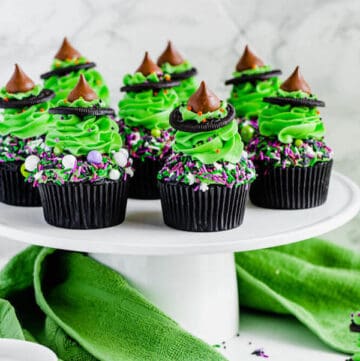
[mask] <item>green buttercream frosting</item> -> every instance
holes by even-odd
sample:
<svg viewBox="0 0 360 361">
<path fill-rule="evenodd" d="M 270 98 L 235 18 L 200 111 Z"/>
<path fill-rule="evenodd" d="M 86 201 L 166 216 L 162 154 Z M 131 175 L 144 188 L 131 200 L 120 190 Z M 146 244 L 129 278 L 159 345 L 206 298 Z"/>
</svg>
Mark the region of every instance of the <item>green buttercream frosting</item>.
<svg viewBox="0 0 360 361">
<path fill-rule="evenodd" d="M 50 108 L 49 102 L 42 103 L 19 109 L 12 108 L 4 109 L 0 114 L 0 135 L 5 136 L 10 135 L 22 139 L 37 137 L 46 134 L 46 133 L 51 125 L 53 117 L 48 112 L 49 106 Z M 42 88 L 41 86 L 37 86 L 29 92 L 13 94 L 5 92 L 2 92 L 1 96 L 10 98 L 11 95 L 16 95 L 20 97 L 16 99 L 22 99 L 33 95 L 37 95 L 41 92 Z"/>
<path fill-rule="evenodd" d="M 267 108 L 263 110 L 259 117 L 259 126 L 260 134 L 264 136 L 277 136 L 278 140 L 283 143 L 291 143 L 296 139 L 321 139 L 325 133 L 324 125 L 317 109 L 313 107 L 300 106 L 282 105 L 269 104 Z M 278 92 L 278 96 L 298 98 L 309 98 L 308 94 L 300 91 L 294 92 L 287 92 L 282 90 Z"/>
<path fill-rule="evenodd" d="M 99 99 L 95 99 L 91 101 L 86 101 L 81 97 L 72 102 L 67 101 L 66 99 L 62 100 L 60 100 L 57 104 L 57 106 L 76 107 L 88 108 L 91 107 L 98 106 L 102 107 L 103 105 L 102 101 Z"/>
<path fill-rule="evenodd" d="M 200 115 L 188 109 L 187 107 L 183 106 L 180 107 L 180 112 L 184 121 L 189 120 L 194 120 L 199 123 L 206 119 L 210 119 L 223 118 L 228 115 L 227 114 L 227 102 L 222 100 L 220 108 L 214 111 L 205 113 Z"/>
<path fill-rule="evenodd" d="M 180 101 L 187 101 L 192 94 L 196 91 L 198 87 L 198 83 L 194 76 L 186 79 L 182 80 L 178 86 L 174 87 L 174 89 L 177 93 L 179 97 Z M 162 64 L 161 68 L 165 74 L 176 74 L 184 72 L 191 69 L 193 67 L 190 62 L 186 60 L 182 63 L 178 65 L 171 65 L 170 63 L 166 63 Z"/>
<path fill-rule="evenodd" d="M 263 98 L 275 95 L 280 85 L 280 81 L 277 76 L 266 80 L 259 80 L 252 82 L 247 82 L 234 85 L 229 99 L 228 100 L 235 108 L 237 116 L 249 119 L 258 117 L 262 110 L 266 108 L 268 104 L 263 102 Z M 234 77 L 238 77 L 242 75 L 250 75 L 263 73 L 271 70 L 270 66 L 264 66 L 246 70 L 239 72 L 233 72 Z"/>
<path fill-rule="evenodd" d="M 238 130 L 237 122 L 234 120 L 227 125 L 218 129 L 206 132 L 192 133 L 181 131 L 177 131 L 175 137 L 175 143 L 173 147 L 173 150 L 178 153 L 182 153 L 200 161 L 205 164 L 210 164 L 215 162 L 224 161 L 232 163 L 239 163 L 243 149 L 243 145 Z"/>
<path fill-rule="evenodd" d="M 91 151 L 96 150 L 103 154 L 109 154 L 113 151 L 118 151 L 122 146 L 122 142 L 117 123 L 108 116 L 101 116 L 99 117 L 90 115 L 82 118 L 75 115 L 57 115 L 55 125 L 48 133 L 45 141 L 47 146 L 55 147 L 64 153 L 70 153 L 76 156 L 85 156 Z"/>
<path fill-rule="evenodd" d="M 128 92 L 119 103 L 119 117 L 124 119 L 125 124 L 129 127 L 143 127 L 147 129 L 166 129 L 170 127 L 169 122 L 169 117 L 172 110 L 178 105 L 179 101 L 178 97 L 174 89 L 162 89 L 155 93 L 151 90 L 140 92 Z"/>
<path fill-rule="evenodd" d="M 89 85 L 108 106 L 110 102 L 110 95 L 109 90 L 105 83 L 103 78 L 99 72 L 93 68 L 88 69 L 82 69 L 75 71 L 63 76 L 54 75 L 44 80 L 44 87 L 53 90 L 56 94 L 51 102 L 54 106 L 58 101 L 66 98 L 76 85 L 79 79 L 80 74 L 84 75 Z M 62 61 L 55 59 L 52 65 L 52 70 L 86 63 L 87 61 L 85 58 L 81 57 L 82 58 Z"/>
<path fill-rule="evenodd" d="M 39 84 L 38 84 L 31 90 L 26 92 L 10 93 L 7 92 L 5 87 L 4 86 L 1 90 L 0 88 L 0 97 L 3 98 L 14 99 L 19 100 L 30 97 L 31 96 L 38 96 L 43 89 L 43 87 Z"/>
<path fill-rule="evenodd" d="M 142 84 L 147 82 L 151 82 L 156 83 L 160 82 L 159 76 L 155 73 L 152 73 L 146 76 L 144 75 L 140 72 L 136 72 L 135 74 L 126 74 L 123 79 L 124 86 L 128 86 Z"/>
</svg>

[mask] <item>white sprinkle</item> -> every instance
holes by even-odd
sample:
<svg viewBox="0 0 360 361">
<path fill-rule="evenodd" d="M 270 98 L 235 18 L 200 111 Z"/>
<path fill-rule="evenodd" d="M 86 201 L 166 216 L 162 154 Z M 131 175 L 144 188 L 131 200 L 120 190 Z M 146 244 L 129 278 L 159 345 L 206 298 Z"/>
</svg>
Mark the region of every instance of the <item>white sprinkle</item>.
<svg viewBox="0 0 360 361">
<path fill-rule="evenodd" d="M 118 151 L 123 154 L 126 158 L 129 158 L 129 153 L 127 149 L 123 148 Z"/>
<path fill-rule="evenodd" d="M 37 180 L 39 180 L 40 179 L 42 175 L 42 171 L 39 171 L 41 172 L 37 172 L 34 176 L 34 179 Z"/>
<path fill-rule="evenodd" d="M 227 165 L 227 169 L 230 170 L 234 170 L 236 167 L 234 164 L 230 163 Z"/>
<path fill-rule="evenodd" d="M 119 170 L 115 169 L 111 169 L 109 173 L 109 178 L 112 180 L 118 180 L 120 178 L 120 174 Z"/>
<path fill-rule="evenodd" d="M 73 169 L 77 162 L 77 160 L 75 156 L 71 155 L 65 155 L 62 160 L 62 165 L 63 165 L 65 169 Z"/>
<path fill-rule="evenodd" d="M 125 171 L 125 173 L 129 175 L 131 177 L 133 177 L 134 173 L 132 169 L 133 168 L 126 168 Z"/>
<path fill-rule="evenodd" d="M 125 167 L 128 161 L 128 158 L 126 154 L 120 151 L 113 154 L 113 158 L 117 165 L 121 167 Z"/>
<path fill-rule="evenodd" d="M 222 165 L 220 163 L 216 162 L 213 163 L 213 164 L 216 169 L 218 170 L 222 168 Z"/>
<path fill-rule="evenodd" d="M 189 173 L 187 176 L 188 182 L 189 180 L 189 185 L 193 185 L 195 182 L 195 176 L 193 174 Z"/>
<path fill-rule="evenodd" d="M 30 172 L 34 171 L 37 167 L 38 164 L 40 160 L 40 158 L 34 155 L 29 155 L 25 160 L 25 169 Z"/>
<path fill-rule="evenodd" d="M 201 183 L 200 185 L 200 189 L 203 193 L 204 192 L 208 191 L 209 188 L 207 184 L 205 183 Z"/>
</svg>

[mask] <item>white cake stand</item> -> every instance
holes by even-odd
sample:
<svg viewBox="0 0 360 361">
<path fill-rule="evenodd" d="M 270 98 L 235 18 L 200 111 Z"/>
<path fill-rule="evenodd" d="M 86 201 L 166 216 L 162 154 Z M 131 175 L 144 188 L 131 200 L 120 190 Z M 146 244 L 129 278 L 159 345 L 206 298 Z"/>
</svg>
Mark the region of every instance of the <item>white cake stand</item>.
<svg viewBox="0 0 360 361">
<path fill-rule="evenodd" d="M 243 226 L 235 230 L 213 233 L 193 233 L 174 230 L 163 224 L 159 201 L 129 201 L 126 221 L 120 226 L 99 230 L 69 230 L 56 228 L 46 224 L 39 208 L 23 208 L 0 205 L 0 231 L 2 235 L 12 239 L 38 245 L 67 250 L 87 252 L 94 258 L 118 271 L 123 275 L 150 300 L 190 332 L 211 344 L 232 338 L 239 331 L 239 308 L 235 267 L 233 252 L 252 250 L 281 245 L 320 235 L 337 228 L 349 221 L 357 214 L 360 208 L 360 190 L 352 181 L 338 173 L 334 172 L 331 180 L 328 201 L 323 206 L 312 209 L 296 211 L 269 210 L 255 207 L 249 203 Z"/>
</svg>

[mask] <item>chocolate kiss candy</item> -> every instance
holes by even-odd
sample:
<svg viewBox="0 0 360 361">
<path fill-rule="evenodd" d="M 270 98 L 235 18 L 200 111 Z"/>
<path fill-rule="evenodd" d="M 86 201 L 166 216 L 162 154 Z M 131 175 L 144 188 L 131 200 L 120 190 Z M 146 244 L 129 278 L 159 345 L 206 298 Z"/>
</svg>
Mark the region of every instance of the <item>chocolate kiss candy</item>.
<svg viewBox="0 0 360 361">
<path fill-rule="evenodd" d="M 184 60 L 180 53 L 174 48 L 172 43 L 173 42 L 169 41 L 167 46 L 163 53 L 162 53 L 158 59 L 157 64 L 160 66 L 165 63 L 169 63 L 171 65 L 178 65 L 183 64 Z"/>
<path fill-rule="evenodd" d="M 243 53 L 236 66 L 236 71 L 242 71 L 255 68 L 260 67 L 265 65 L 263 61 L 259 58 L 249 49 L 249 48 L 247 44 Z"/>
<path fill-rule="evenodd" d="M 196 113 L 200 112 L 205 113 L 214 111 L 220 108 L 221 102 L 219 98 L 209 89 L 207 87 L 204 81 L 202 81 L 198 89 L 189 99 L 187 104 L 191 109 L 192 111 Z"/>
<path fill-rule="evenodd" d="M 148 52 L 146 52 L 143 60 L 141 65 L 140 66 L 136 71 L 141 73 L 145 76 L 152 74 L 152 73 L 161 74 L 163 73 L 161 69 L 159 68 L 157 64 L 154 63 L 150 57 Z"/>
<path fill-rule="evenodd" d="M 280 87 L 281 89 L 289 92 L 296 91 L 302 91 L 311 94 L 311 89 L 301 74 L 299 68 L 299 66 L 297 66 L 294 71 L 287 80 L 286 80 L 282 83 Z"/>
<path fill-rule="evenodd" d="M 11 78 L 8 83 L 7 83 L 5 88 L 8 93 L 15 93 L 26 92 L 31 90 L 35 87 L 35 83 L 24 73 L 18 64 L 15 64 L 15 70 Z"/>
<path fill-rule="evenodd" d="M 67 98 L 68 101 L 72 102 L 82 97 L 85 101 L 91 101 L 99 98 L 98 97 L 97 94 L 91 89 L 86 80 L 83 74 L 81 74 L 78 82 L 74 89 L 71 91 Z"/>
<path fill-rule="evenodd" d="M 65 37 L 62 44 L 60 48 L 55 56 L 56 59 L 64 61 L 65 60 L 69 60 L 76 59 L 81 57 L 81 55 L 70 43 L 66 37 Z"/>
</svg>

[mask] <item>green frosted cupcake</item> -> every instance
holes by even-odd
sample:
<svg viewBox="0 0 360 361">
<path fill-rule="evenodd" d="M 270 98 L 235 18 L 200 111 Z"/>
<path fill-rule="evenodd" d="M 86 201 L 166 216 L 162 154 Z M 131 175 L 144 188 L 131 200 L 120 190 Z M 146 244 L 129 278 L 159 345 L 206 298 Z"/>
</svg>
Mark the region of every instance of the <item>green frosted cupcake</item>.
<svg viewBox="0 0 360 361">
<path fill-rule="evenodd" d="M 180 81 L 180 85 L 173 88 L 177 93 L 181 102 L 186 102 L 189 98 L 198 88 L 198 84 L 195 78 L 197 72 L 196 68 L 193 67 L 189 61 L 184 59 L 178 51 L 174 47 L 170 40 L 167 46 L 163 53 L 159 56 L 157 63 L 161 68 L 165 74 L 169 74 L 172 80 L 176 80 Z"/>
<path fill-rule="evenodd" d="M 123 80 L 124 85 L 120 90 L 127 93 L 119 102 L 119 113 L 121 128 L 125 144 L 134 160 L 135 173 L 130 186 L 130 197 L 144 199 L 158 199 L 159 195 L 156 176 L 164 161 L 171 154 L 171 146 L 174 138 L 173 131 L 170 127 L 169 121 L 170 113 L 179 103 L 179 99 L 174 87 L 179 85 L 179 82 L 174 81 L 155 64 L 146 53 L 141 65 L 134 74 L 126 74 Z"/>
<path fill-rule="evenodd" d="M 38 192 L 30 183 L 26 183 L 24 178 L 33 168 L 40 155 L 46 148 L 44 138 L 48 130 L 52 123 L 52 117 L 48 112 L 49 106 L 49 101 L 53 98 L 54 94 L 51 90 L 45 89 L 40 85 L 36 85 L 21 69 L 16 63 L 14 73 L 7 85 L 0 90 L 0 134 L 1 138 L 0 151 L 0 197 L 1 201 L 11 205 L 28 206 L 40 206 L 40 200 Z"/>
<path fill-rule="evenodd" d="M 239 123 L 239 130 L 245 143 L 248 143 L 253 137 L 257 135 L 258 129 L 258 117 L 262 110 L 267 107 L 267 103 L 262 100 L 265 97 L 273 96 L 279 88 L 280 82 L 277 76 L 281 74 L 281 70 L 274 70 L 268 65 L 267 65 L 259 58 L 246 46 L 244 52 L 237 63 L 235 72 L 233 74 L 234 78 L 230 79 L 225 82 L 226 85 L 232 85 L 232 89 L 230 97 L 228 100 L 235 108 Z"/>
<path fill-rule="evenodd" d="M 331 148 L 324 141 L 325 130 L 323 121 L 318 108 L 326 105 L 313 94 L 309 86 L 301 75 L 298 66 L 291 75 L 281 86 L 275 96 L 263 98 L 270 105 L 262 111 L 259 117 L 259 135 L 250 141 L 247 148 L 257 169 L 258 177 L 251 187 L 250 196 L 251 201 L 256 205 L 267 208 L 288 209 L 299 209 L 315 207 L 324 203 L 327 198 L 333 155 Z"/>
<path fill-rule="evenodd" d="M 248 160 L 247 155 L 243 150 L 243 145 L 238 130 L 234 108 L 225 101 L 221 101 L 218 97 L 207 88 L 203 81 L 199 88 L 189 99 L 188 103 L 177 108 L 172 112 L 170 120 L 172 126 L 177 130 L 173 148 L 174 154 L 168 158 L 158 176 L 164 221 L 169 226 L 182 230 L 200 232 L 209 232 L 225 230 L 237 227 L 242 223 L 245 210 L 245 204 L 250 184 L 255 179 L 255 170 L 252 162 Z"/>
<path fill-rule="evenodd" d="M 86 80 L 107 106 L 110 104 L 110 95 L 109 90 L 100 73 L 95 69 L 96 65 L 94 62 L 90 62 L 87 58 L 81 55 L 69 42 L 66 37 L 65 37 L 61 46 L 55 57 L 50 71 L 41 75 L 41 77 L 44 81 L 44 87 L 54 91 L 56 95 L 52 101 L 52 105 L 56 105 L 59 100 L 64 100 L 76 85 L 80 75 L 83 74 Z"/>
<path fill-rule="evenodd" d="M 126 149 L 122 149 L 123 144 L 115 118 L 115 110 L 105 107 L 102 101 L 86 82 L 84 75 L 81 75 L 77 85 L 70 93 L 66 99 L 59 102 L 58 106 L 49 110 L 54 116 L 55 123 L 46 136 L 45 143 L 49 147 L 48 151 L 42 153 L 36 167 L 31 173 L 28 178 L 39 190 L 46 221 L 50 224 L 60 227 L 76 229 L 87 229 L 108 227 L 120 224 L 124 220 L 126 211 L 128 182 L 133 173 L 131 160 Z"/>
</svg>

